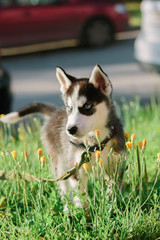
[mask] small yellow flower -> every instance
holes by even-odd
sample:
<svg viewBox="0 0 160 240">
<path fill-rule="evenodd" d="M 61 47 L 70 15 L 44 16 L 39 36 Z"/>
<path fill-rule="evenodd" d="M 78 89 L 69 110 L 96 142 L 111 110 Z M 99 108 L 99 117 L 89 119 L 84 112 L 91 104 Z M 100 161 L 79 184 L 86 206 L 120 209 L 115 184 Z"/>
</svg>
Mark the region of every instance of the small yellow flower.
<svg viewBox="0 0 160 240">
<path fill-rule="evenodd" d="M 138 145 L 141 150 L 143 146 L 143 143 L 141 142 L 139 142 Z"/>
<path fill-rule="evenodd" d="M 4 117 L 6 115 L 4 114 L 0 114 L 0 118 Z"/>
<path fill-rule="evenodd" d="M 115 139 L 113 142 L 113 143 L 114 148 L 117 144 L 117 141 Z"/>
<path fill-rule="evenodd" d="M 95 134 L 97 138 L 98 136 L 99 138 L 100 134 L 99 130 L 95 130 Z"/>
<path fill-rule="evenodd" d="M 88 148 L 88 140 L 86 138 L 84 142 L 86 148 Z"/>
<path fill-rule="evenodd" d="M 1 155 L 2 156 L 4 156 L 4 152 L 2 150 Z"/>
<path fill-rule="evenodd" d="M 40 156 L 42 155 L 42 148 L 39 148 L 37 152 L 39 157 Z"/>
<path fill-rule="evenodd" d="M 127 142 L 126 143 L 126 147 L 129 149 L 131 149 L 132 145 L 133 144 L 129 141 Z"/>
<path fill-rule="evenodd" d="M 24 155 L 27 159 L 28 157 L 28 153 L 25 149 L 24 151 Z"/>
<path fill-rule="evenodd" d="M 146 139 L 143 139 L 143 143 L 142 141 L 143 145 L 143 147 L 145 147 L 147 142 L 146 143 Z"/>
<path fill-rule="evenodd" d="M 15 160 L 16 158 L 16 156 L 17 154 L 15 150 L 14 149 L 11 153 L 12 156 Z"/>
<path fill-rule="evenodd" d="M 16 140 L 16 138 L 14 137 L 12 137 L 12 142 L 15 142 Z"/>
<path fill-rule="evenodd" d="M 99 158 L 99 165 L 103 165 L 103 161 L 102 158 Z"/>
<path fill-rule="evenodd" d="M 74 166 L 77 167 L 79 166 L 78 162 L 74 162 Z"/>
<path fill-rule="evenodd" d="M 40 159 L 41 165 L 43 167 L 45 165 L 46 161 L 45 155 L 44 157 L 43 155 Z"/>
<path fill-rule="evenodd" d="M 158 153 L 157 155 L 157 159 L 160 163 L 160 153 Z"/>
<path fill-rule="evenodd" d="M 96 158 L 100 158 L 100 151 L 98 150 L 96 150 L 95 153 Z"/>
<path fill-rule="evenodd" d="M 132 134 L 131 137 L 131 142 L 133 143 L 135 139 L 135 134 Z"/>
<path fill-rule="evenodd" d="M 85 171 L 88 171 L 89 168 L 87 163 L 84 163 L 82 166 Z"/>
<path fill-rule="evenodd" d="M 124 132 L 124 136 L 127 140 L 129 137 L 129 133 L 127 131 L 125 134 Z"/>
</svg>

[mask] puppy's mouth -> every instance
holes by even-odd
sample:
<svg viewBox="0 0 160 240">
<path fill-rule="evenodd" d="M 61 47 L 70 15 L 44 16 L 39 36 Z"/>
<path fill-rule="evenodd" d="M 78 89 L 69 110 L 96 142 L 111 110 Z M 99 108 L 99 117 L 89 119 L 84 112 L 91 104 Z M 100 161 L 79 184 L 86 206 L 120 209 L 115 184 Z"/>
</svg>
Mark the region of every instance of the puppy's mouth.
<svg viewBox="0 0 160 240">
<path fill-rule="evenodd" d="M 67 130 L 67 134 L 70 138 L 71 137 L 75 139 L 80 139 L 84 137 L 85 136 L 77 132 L 76 134 L 72 134 L 68 133 L 68 132 Z"/>
</svg>

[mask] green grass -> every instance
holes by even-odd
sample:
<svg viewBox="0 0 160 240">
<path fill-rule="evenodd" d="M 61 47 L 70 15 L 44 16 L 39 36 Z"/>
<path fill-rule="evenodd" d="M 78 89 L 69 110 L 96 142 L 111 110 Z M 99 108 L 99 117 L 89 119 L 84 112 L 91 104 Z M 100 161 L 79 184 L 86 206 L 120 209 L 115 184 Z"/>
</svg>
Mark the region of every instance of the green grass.
<svg viewBox="0 0 160 240">
<path fill-rule="evenodd" d="M 68 204 L 69 212 L 63 212 L 63 207 L 69 201 L 67 197 L 63 200 L 61 200 L 59 189 L 55 183 L 48 182 L 27 182 L 19 178 L 18 181 L 10 180 L 0 181 L 0 239 L 30 239 L 92 239 L 147 239 L 159 239 L 160 233 L 160 185 L 159 168 L 157 160 L 157 155 L 160 151 L 160 129 L 159 125 L 160 115 L 160 104 L 153 99 L 149 105 L 141 107 L 138 98 L 133 102 L 122 101 L 122 107 L 116 107 L 123 121 L 125 132 L 134 133 L 136 137 L 134 143 L 135 146 L 127 150 L 126 163 L 127 168 L 125 172 L 121 192 L 117 185 L 112 185 L 112 194 L 108 197 L 108 188 L 102 177 L 96 178 L 90 178 L 90 193 L 89 202 L 90 210 L 89 217 L 85 217 L 84 211 L 71 204 Z M 18 172 L 24 171 L 35 175 L 39 177 L 43 177 L 51 178 L 50 169 L 50 160 L 40 140 L 40 121 L 36 119 L 31 119 L 31 124 L 25 126 L 20 122 L 18 129 L 18 136 L 13 125 L 12 128 L 2 124 L 0 126 L 0 168 L 7 171 L 14 170 L 18 177 Z M 37 148 L 42 148 L 46 161 L 45 166 L 41 166 L 40 158 L 37 153 Z M 146 147 L 142 152 L 137 145 L 145 138 L 147 142 Z M 15 160 L 10 152 L 14 150 L 18 153 Z M 25 157 L 24 150 L 28 152 L 28 157 Z M 80 195 L 76 191 L 75 194 Z M 144 167 L 147 166 L 147 171 Z M 83 196 L 78 197 L 83 198 Z"/>
</svg>

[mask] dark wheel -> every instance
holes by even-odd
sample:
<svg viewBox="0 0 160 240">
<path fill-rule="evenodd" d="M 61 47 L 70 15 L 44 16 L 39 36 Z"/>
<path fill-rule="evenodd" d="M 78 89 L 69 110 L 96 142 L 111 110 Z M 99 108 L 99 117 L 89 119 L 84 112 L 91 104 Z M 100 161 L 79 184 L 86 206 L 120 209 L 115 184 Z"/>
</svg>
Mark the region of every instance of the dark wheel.
<svg viewBox="0 0 160 240">
<path fill-rule="evenodd" d="M 100 47 L 105 45 L 109 43 L 113 40 L 114 36 L 112 27 L 110 23 L 104 19 L 95 19 L 91 21 L 86 25 L 84 32 L 84 36 L 83 34 L 85 45 L 88 45 L 92 47 Z"/>
<path fill-rule="evenodd" d="M 12 95 L 10 89 L 10 76 L 6 70 L 4 70 L 0 65 L 0 114 L 5 114 L 9 112 L 10 112 L 11 108 L 12 100 Z"/>
</svg>

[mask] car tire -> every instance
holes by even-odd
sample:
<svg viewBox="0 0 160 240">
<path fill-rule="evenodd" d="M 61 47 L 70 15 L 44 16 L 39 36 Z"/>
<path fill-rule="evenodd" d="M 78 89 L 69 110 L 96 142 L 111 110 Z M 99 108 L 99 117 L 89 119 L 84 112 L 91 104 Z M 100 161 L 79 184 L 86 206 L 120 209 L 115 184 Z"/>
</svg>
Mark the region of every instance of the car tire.
<svg viewBox="0 0 160 240">
<path fill-rule="evenodd" d="M 11 91 L 10 88 L 10 76 L 7 71 L 0 67 L 0 114 L 6 114 L 11 111 L 12 97 Z"/>
<path fill-rule="evenodd" d="M 92 47 L 101 47 L 106 45 L 112 42 L 114 38 L 114 33 L 113 28 L 109 22 L 105 19 L 97 18 L 99 19 L 94 19 L 87 23 L 87 24 L 84 29 L 84 32 L 82 41 L 84 44 L 82 45 L 86 45 Z"/>
</svg>

